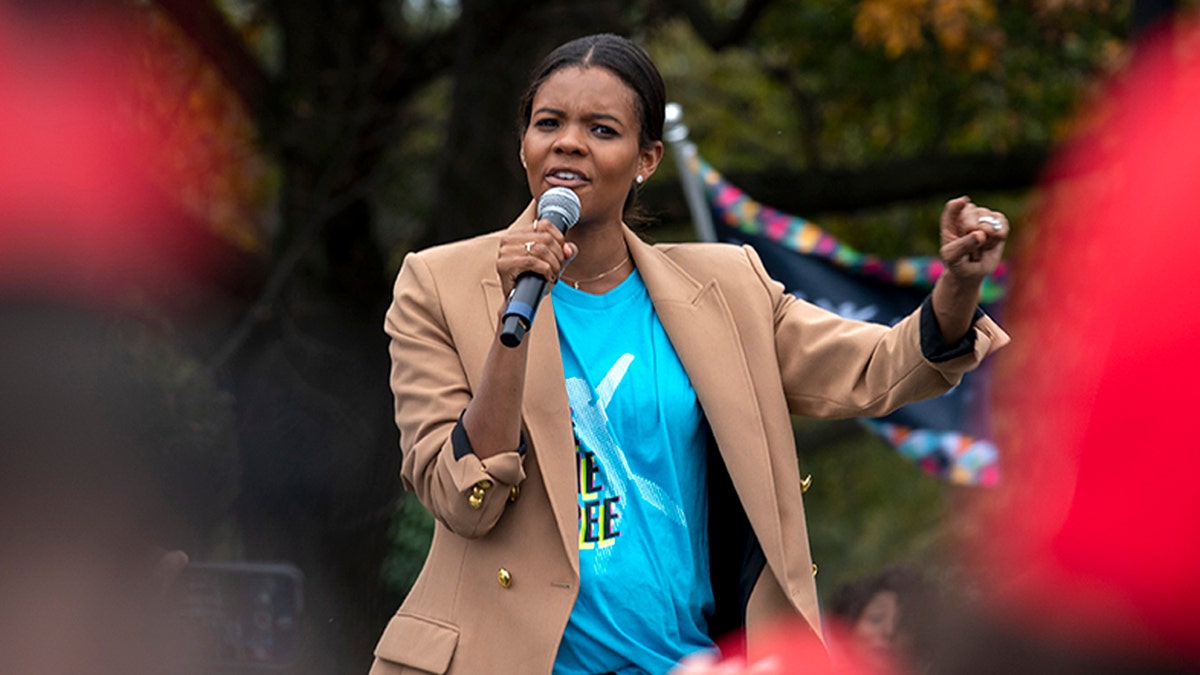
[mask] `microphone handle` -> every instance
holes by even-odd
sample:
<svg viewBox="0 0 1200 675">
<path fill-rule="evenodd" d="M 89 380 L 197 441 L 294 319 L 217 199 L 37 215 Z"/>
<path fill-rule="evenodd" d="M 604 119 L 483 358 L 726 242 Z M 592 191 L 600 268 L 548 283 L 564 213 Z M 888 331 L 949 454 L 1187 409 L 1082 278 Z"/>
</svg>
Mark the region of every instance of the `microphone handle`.
<svg viewBox="0 0 1200 675">
<path fill-rule="evenodd" d="M 505 311 L 500 339 L 505 346 L 512 348 L 519 346 L 532 324 L 539 303 L 544 293 L 546 279 L 540 275 L 530 272 L 525 272 L 519 276 Z"/>
</svg>

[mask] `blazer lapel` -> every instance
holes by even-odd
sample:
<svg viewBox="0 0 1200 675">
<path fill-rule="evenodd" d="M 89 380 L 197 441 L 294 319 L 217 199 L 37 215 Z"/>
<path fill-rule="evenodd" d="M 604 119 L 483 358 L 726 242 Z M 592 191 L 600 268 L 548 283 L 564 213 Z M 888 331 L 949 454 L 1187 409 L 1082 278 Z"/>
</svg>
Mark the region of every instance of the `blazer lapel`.
<svg viewBox="0 0 1200 675">
<path fill-rule="evenodd" d="M 547 295 L 540 303 L 535 316 L 535 325 L 527 334 L 529 349 L 522 409 L 525 429 L 548 496 L 563 546 L 575 572 L 578 573 L 578 504 L 575 471 L 575 441 L 570 417 L 556 323 L 551 296 Z M 498 280 L 487 280 L 488 317 L 498 317 L 505 302 Z"/>
<path fill-rule="evenodd" d="M 775 492 L 765 487 L 774 485 L 766 433 L 750 373 L 750 368 L 733 316 L 716 278 L 698 280 L 662 252 L 643 242 L 627 228 L 626 237 L 635 262 L 651 297 L 657 314 L 692 382 L 744 508 L 766 550 L 782 543 Z"/>
</svg>

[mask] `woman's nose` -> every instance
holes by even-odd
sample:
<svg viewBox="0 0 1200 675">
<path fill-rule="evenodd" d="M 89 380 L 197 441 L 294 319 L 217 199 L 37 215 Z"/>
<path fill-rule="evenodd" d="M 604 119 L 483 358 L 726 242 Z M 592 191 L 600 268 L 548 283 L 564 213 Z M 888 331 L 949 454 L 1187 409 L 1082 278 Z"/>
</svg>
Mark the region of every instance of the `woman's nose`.
<svg viewBox="0 0 1200 675">
<path fill-rule="evenodd" d="M 587 148 L 585 130 L 576 125 L 565 125 L 556 139 L 554 147 L 555 151 L 567 153 L 583 154 L 587 152 Z"/>
</svg>

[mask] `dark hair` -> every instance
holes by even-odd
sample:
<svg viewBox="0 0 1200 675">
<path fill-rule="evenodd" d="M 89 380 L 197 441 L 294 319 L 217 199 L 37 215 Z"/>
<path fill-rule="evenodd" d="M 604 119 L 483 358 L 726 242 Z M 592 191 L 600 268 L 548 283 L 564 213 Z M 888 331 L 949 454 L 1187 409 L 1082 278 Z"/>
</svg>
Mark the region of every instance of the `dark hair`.
<svg viewBox="0 0 1200 675">
<path fill-rule="evenodd" d="M 665 87 L 661 75 L 645 51 L 634 42 L 621 36 L 606 33 L 582 37 L 563 44 L 548 54 L 532 72 L 529 83 L 519 103 L 519 132 L 523 133 L 531 121 L 533 99 L 543 83 L 556 72 L 567 67 L 603 67 L 619 77 L 635 93 L 635 109 L 639 125 L 639 146 L 644 149 L 663 139 L 666 98 Z M 636 188 L 631 188 L 625 204 L 626 219 L 629 220 L 636 197 Z"/>
<path fill-rule="evenodd" d="M 843 585 L 836 589 L 830 600 L 829 611 L 831 615 L 849 623 L 857 621 L 874 596 L 880 592 L 891 591 L 896 593 L 901 606 L 914 604 L 923 599 L 929 588 L 929 582 L 917 571 L 901 566 L 891 566 L 873 574 Z"/>
</svg>

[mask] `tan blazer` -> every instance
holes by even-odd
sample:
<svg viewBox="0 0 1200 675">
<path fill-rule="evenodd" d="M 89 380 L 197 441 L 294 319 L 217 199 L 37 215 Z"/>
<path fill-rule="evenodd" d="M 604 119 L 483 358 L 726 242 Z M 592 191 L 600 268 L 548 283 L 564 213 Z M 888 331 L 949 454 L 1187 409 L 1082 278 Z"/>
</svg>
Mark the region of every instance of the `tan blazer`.
<svg viewBox="0 0 1200 675">
<path fill-rule="evenodd" d="M 499 234 L 490 234 L 408 255 L 398 276 L 384 327 L 391 336 L 392 384 L 401 439 L 403 481 L 437 519 L 431 549 L 418 580 L 377 644 L 371 675 L 408 673 L 521 674 L 550 673 L 579 586 L 578 530 L 574 443 L 551 296 L 544 298 L 531 331 L 523 416 L 527 453 L 507 452 L 482 462 L 471 453 L 456 460 L 450 432 L 470 400 L 495 335 L 504 300 L 495 267 Z M 626 240 L 660 319 L 697 392 L 732 490 L 729 501 L 743 510 L 761 555 L 750 597 L 716 590 L 738 572 L 713 562 L 714 591 L 743 604 L 733 609 L 753 642 L 756 627 L 778 612 L 798 612 L 819 637 L 821 628 L 790 413 L 818 417 L 877 416 L 911 401 L 943 393 L 1009 337 L 986 316 L 977 322 L 974 352 L 943 363 L 931 364 L 920 352 L 918 311 L 892 327 L 846 320 L 793 297 L 768 276 L 752 248 L 720 244 L 648 245 L 627 229 Z M 729 506 L 711 502 L 710 513 Z"/>
</svg>

